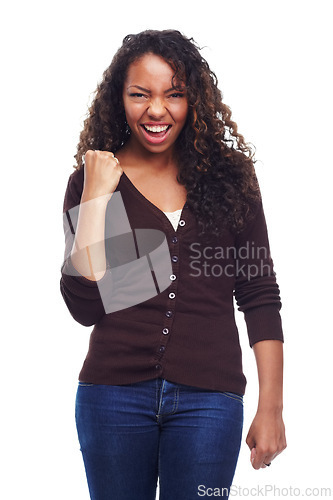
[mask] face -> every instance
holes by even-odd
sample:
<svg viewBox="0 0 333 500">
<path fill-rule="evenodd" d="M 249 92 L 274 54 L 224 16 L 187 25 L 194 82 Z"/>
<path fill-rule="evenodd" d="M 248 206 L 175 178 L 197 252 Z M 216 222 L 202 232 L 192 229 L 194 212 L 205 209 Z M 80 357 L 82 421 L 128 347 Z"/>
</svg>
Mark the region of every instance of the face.
<svg viewBox="0 0 333 500">
<path fill-rule="evenodd" d="M 185 92 L 184 83 L 177 82 L 177 89 L 172 86 L 173 69 L 164 59 L 156 55 L 148 53 L 130 65 L 128 71 L 123 90 L 123 100 L 127 122 L 131 130 L 130 144 L 154 153 L 160 153 L 172 150 L 173 146 L 185 123 L 188 111 L 188 104 Z"/>
</svg>

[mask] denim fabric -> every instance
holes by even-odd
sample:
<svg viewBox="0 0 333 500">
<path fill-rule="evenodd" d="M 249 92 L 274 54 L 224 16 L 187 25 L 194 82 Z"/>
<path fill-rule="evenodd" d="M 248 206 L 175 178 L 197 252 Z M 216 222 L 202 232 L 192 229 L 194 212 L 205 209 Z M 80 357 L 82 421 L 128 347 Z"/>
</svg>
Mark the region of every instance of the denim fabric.
<svg viewBox="0 0 333 500">
<path fill-rule="evenodd" d="M 177 384 L 161 378 L 122 386 L 100 385 L 79 382 L 76 399 L 76 423 L 91 499 L 96 500 L 152 500 L 156 498 L 157 481 L 159 480 L 160 500 L 193 500 L 203 497 L 203 492 L 211 488 L 230 488 L 236 467 L 241 441 L 243 422 L 243 397 L 234 393 L 213 391 Z M 223 498 L 228 498 L 226 491 Z"/>
</svg>

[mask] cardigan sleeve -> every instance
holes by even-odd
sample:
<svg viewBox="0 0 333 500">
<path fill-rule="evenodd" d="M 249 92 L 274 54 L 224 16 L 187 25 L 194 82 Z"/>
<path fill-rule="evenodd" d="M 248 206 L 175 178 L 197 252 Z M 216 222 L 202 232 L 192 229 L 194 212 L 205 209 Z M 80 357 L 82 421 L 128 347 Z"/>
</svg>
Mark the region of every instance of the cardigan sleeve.
<svg viewBox="0 0 333 500">
<path fill-rule="evenodd" d="M 277 340 L 284 341 L 280 312 L 281 306 L 280 291 L 277 283 L 271 256 L 266 223 L 262 202 L 261 200 L 253 218 L 247 226 L 236 238 L 237 253 L 236 268 L 236 274 L 234 294 L 239 311 L 243 311 L 246 323 L 251 348 L 256 342 L 264 340 Z"/>
<path fill-rule="evenodd" d="M 77 170 L 71 174 L 69 178 L 65 195 L 63 207 L 63 223 L 65 239 L 65 245 L 64 260 L 61 269 L 60 290 L 64 300 L 71 314 L 76 321 L 85 326 L 90 326 L 95 324 L 105 315 L 105 311 L 97 282 L 89 280 L 80 274 L 74 267 L 71 260 L 71 252 L 74 240 L 79 208 L 83 187 L 83 170 Z M 101 284 L 103 280 L 108 279 L 107 272 L 98 283 Z"/>
</svg>

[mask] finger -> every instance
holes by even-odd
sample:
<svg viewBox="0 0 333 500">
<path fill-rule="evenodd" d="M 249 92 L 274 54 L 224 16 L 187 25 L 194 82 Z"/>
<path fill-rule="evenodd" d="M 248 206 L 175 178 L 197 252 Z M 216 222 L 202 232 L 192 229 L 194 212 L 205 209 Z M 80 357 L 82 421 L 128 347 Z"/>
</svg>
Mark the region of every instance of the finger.
<svg viewBox="0 0 333 500">
<path fill-rule="evenodd" d="M 251 461 L 253 468 L 257 470 L 261 468 L 265 468 L 268 466 L 263 462 L 269 463 L 268 457 L 267 455 L 263 453 L 258 451 L 256 447 L 251 450 Z"/>
<path fill-rule="evenodd" d="M 265 458 L 262 463 L 260 468 L 266 469 L 264 468 L 270 467 L 271 463 L 271 461 L 266 458 Z"/>
<path fill-rule="evenodd" d="M 255 441 L 251 435 L 250 436 L 250 432 L 249 432 L 247 437 L 246 439 L 246 443 L 250 449 L 251 451 L 253 447 L 254 449 L 255 447 Z"/>
<path fill-rule="evenodd" d="M 113 152 L 107 151 L 95 151 L 101 160 L 102 159 L 108 162 L 111 160 L 113 165 L 115 161 L 115 164 L 116 166 L 120 164 L 119 159 L 115 157 Z"/>
<path fill-rule="evenodd" d="M 115 157 L 113 152 L 104 151 L 105 155 L 104 155 L 108 160 L 110 159 L 114 161 L 115 161 L 116 166 L 120 164 L 119 159 Z"/>
<path fill-rule="evenodd" d="M 265 467 L 269 467 L 273 461 L 273 460 L 282 452 L 278 451 L 276 453 L 268 455 L 266 455 L 263 461 L 264 468 Z"/>
<path fill-rule="evenodd" d="M 98 151 L 99 154 L 104 157 L 109 158 L 114 158 L 114 154 L 113 152 L 101 150 L 102 151 Z"/>
<path fill-rule="evenodd" d="M 279 453 L 280 452 L 275 452 L 277 453 L 267 455 L 265 456 L 264 457 L 262 464 L 262 468 L 265 468 L 270 466 L 272 462 L 276 457 Z"/>
<path fill-rule="evenodd" d="M 256 458 L 256 449 L 254 446 L 251 450 L 250 456 L 250 460 L 253 467 L 254 466 L 254 462 Z"/>
<path fill-rule="evenodd" d="M 93 150 L 87 150 L 83 156 L 83 157 L 86 164 L 87 160 L 91 161 L 93 159 L 96 152 Z"/>
</svg>

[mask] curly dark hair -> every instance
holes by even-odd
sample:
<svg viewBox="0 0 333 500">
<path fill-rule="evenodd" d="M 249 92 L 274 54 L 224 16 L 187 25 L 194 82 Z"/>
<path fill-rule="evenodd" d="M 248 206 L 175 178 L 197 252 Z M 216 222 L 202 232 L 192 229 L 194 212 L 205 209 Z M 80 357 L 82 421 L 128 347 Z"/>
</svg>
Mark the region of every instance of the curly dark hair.
<svg viewBox="0 0 333 500">
<path fill-rule="evenodd" d="M 197 218 L 201 233 L 219 235 L 225 227 L 236 233 L 242 230 L 260 199 L 260 192 L 254 168 L 254 154 L 252 149 L 238 132 L 236 123 L 232 121 L 230 108 L 222 102 L 222 94 L 217 85 L 217 77 L 210 69 L 208 63 L 200 54 L 200 49 L 192 38 L 188 38 L 176 30 L 147 30 L 137 34 L 127 35 L 108 68 L 104 72 L 103 77 L 97 88 L 81 133 L 75 157 L 77 164 L 75 168 L 82 168 L 82 157 L 88 149 L 105 150 L 115 152 L 127 142 L 131 132 L 127 124 L 122 99 L 123 87 L 129 65 L 147 53 L 159 55 L 175 69 L 174 80 L 185 80 L 189 111 L 186 122 L 175 144 L 175 152 L 179 167 L 178 181 L 187 189 L 187 204 Z"/>
</svg>

